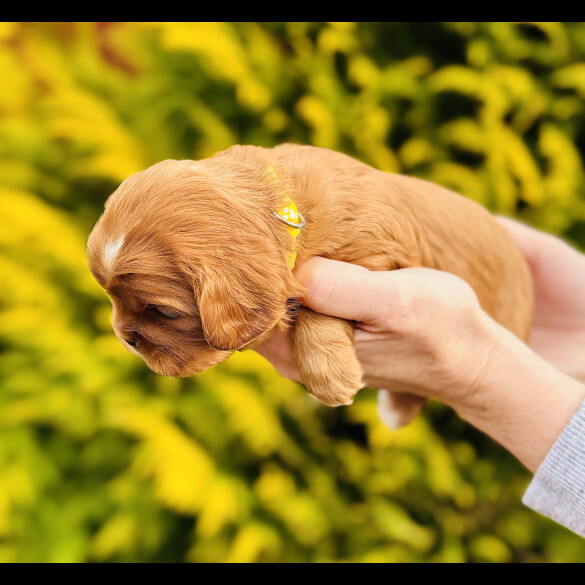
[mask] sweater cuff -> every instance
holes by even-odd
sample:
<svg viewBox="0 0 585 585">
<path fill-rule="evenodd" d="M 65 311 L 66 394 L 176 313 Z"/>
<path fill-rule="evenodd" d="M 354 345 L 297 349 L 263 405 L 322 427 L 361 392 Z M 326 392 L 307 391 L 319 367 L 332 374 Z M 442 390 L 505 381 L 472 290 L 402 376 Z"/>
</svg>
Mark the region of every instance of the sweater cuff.
<svg viewBox="0 0 585 585">
<path fill-rule="evenodd" d="M 579 535 L 585 538 L 585 402 L 583 402 L 561 434 L 546 457 L 537 470 L 522 500 L 525 505 L 564 526 Z"/>
</svg>

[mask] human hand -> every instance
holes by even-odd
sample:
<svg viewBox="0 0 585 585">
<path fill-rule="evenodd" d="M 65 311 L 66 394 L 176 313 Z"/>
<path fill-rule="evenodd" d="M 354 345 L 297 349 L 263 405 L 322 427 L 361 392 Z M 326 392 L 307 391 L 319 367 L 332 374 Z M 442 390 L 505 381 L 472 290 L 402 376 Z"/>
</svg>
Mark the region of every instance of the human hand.
<svg viewBox="0 0 585 585">
<path fill-rule="evenodd" d="M 364 382 L 367 386 L 389 390 L 393 396 L 403 396 L 402 406 L 407 396 L 417 395 L 423 399 L 433 396 L 455 406 L 459 396 L 469 392 L 480 374 L 491 340 L 488 334 L 490 319 L 480 308 L 475 294 L 469 285 L 454 275 L 425 268 L 409 268 L 398 271 L 373 272 L 356 265 L 320 258 L 312 258 L 297 269 L 294 276 L 308 289 L 302 303 L 317 312 L 355 321 L 354 346 L 364 371 Z M 254 349 L 271 361 L 282 375 L 300 382 L 298 373 L 292 362 L 290 338 L 279 331 L 266 343 Z"/>
<path fill-rule="evenodd" d="M 507 229 L 520 248 L 530 268 L 533 280 L 534 292 L 534 311 L 529 346 L 544 359 L 568 375 L 585 382 L 585 256 L 557 237 L 541 232 L 509 218 L 497 217 L 496 219 Z"/>
<path fill-rule="evenodd" d="M 459 415 L 508 449 L 531 470 L 535 470 L 585 397 L 585 387 L 547 363 L 511 333 L 492 320 L 480 307 L 473 291 L 464 281 L 451 274 L 424 268 L 410 268 L 387 272 L 371 272 L 362 267 L 321 258 L 312 258 L 297 269 L 296 278 L 308 289 L 302 303 L 319 312 L 355 321 L 354 346 L 364 369 L 365 382 L 368 386 L 387 389 L 399 395 L 437 398 L 453 408 Z M 276 366 L 280 373 L 298 381 L 299 376 L 292 362 L 289 337 L 280 333 L 256 349 Z"/>
</svg>

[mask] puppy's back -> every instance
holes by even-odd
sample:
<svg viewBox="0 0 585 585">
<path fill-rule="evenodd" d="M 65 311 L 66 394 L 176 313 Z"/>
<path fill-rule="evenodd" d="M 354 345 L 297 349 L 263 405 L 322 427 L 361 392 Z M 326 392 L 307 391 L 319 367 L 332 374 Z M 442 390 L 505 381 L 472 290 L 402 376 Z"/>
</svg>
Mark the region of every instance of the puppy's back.
<svg viewBox="0 0 585 585">
<path fill-rule="evenodd" d="M 419 179 L 395 175 L 391 178 L 396 186 L 396 191 L 404 190 L 404 196 L 416 202 L 418 211 L 415 216 L 422 265 L 453 273 L 461 277 L 472 286 L 483 309 L 498 322 L 527 342 L 531 323 L 533 303 L 532 281 L 528 266 L 518 247 L 506 229 L 482 206 L 471 200 L 439 186 Z"/>
<path fill-rule="evenodd" d="M 450 272 L 464 279 L 474 290 L 483 309 L 498 322 L 524 340 L 528 340 L 532 311 L 532 283 L 529 269 L 520 251 L 510 235 L 484 207 L 469 199 L 444 188 L 424 180 L 376 170 L 346 155 L 318 147 L 283 145 L 274 150 L 289 163 L 293 175 L 298 177 L 300 209 L 305 210 L 309 222 L 302 241 L 303 249 L 299 257 L 301 261 L 313 255 L 321 255 L 335 259 L 353 262 L 374 270 L 385 270 L 415 266 L 422 266 Z"/>
</svg>

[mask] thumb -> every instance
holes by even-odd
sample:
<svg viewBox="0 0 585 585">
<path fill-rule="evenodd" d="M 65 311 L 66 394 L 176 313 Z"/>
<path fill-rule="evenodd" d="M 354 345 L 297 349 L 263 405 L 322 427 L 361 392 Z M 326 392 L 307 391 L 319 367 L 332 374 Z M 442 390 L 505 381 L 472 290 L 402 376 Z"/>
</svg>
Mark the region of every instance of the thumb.
<svg viewBox="0 0 585 585">
<path fill-rule="evenodd" d="M 379 276 L 383 274 L 370 271 L 363 267 L 353 264 L 317 257 L 313 257 L 298 267 L 295 271 L 295 277 L 306 289 L 306 293 L 301 300 L 302 304 L 317 312 L 337 317 L 365 323 L 371 323 L 376 320 L 380 303 L 384 302 L 383 297 L 387 297 L 387 293 L 380 285 Z"/>
</svg>

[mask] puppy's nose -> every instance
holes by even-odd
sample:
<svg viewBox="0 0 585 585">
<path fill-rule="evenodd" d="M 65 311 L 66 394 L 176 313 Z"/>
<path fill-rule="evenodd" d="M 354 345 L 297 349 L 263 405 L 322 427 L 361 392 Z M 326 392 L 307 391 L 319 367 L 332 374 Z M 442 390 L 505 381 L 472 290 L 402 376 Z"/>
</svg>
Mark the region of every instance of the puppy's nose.
<svg viewBox="0 0 585 585">
<path fill-rule="evenodd" d="M 125 342 L 132 347 L 136 347 L 136 341 L 127 339 L 125 339 Z"/>
</svg>

